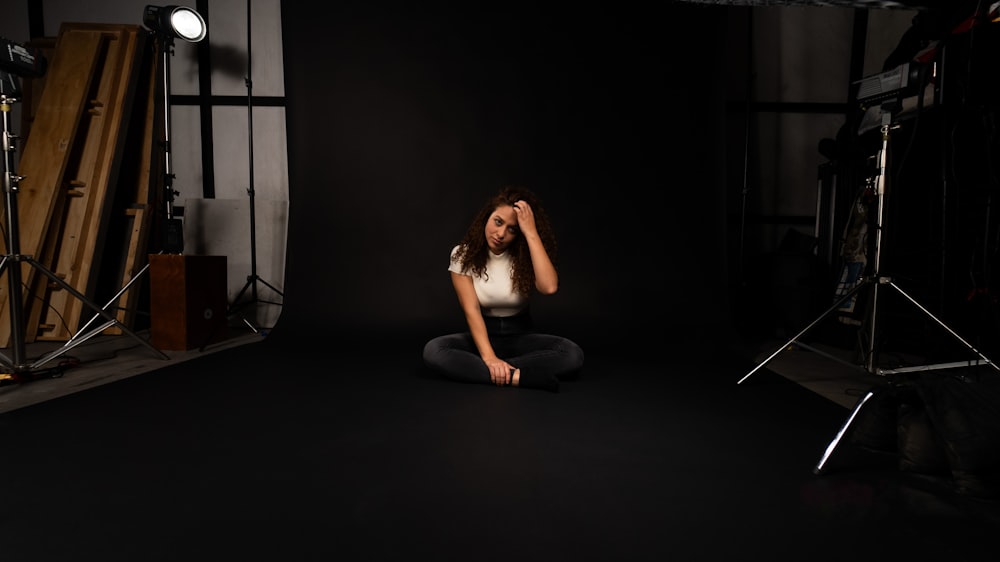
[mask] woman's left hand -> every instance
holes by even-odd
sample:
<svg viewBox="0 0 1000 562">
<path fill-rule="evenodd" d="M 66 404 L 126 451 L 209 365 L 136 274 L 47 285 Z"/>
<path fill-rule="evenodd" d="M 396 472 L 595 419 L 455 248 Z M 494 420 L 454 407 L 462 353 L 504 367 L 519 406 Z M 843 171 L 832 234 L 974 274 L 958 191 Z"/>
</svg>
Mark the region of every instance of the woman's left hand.
<svg viewBox="0 0 1000 562">
<path fill-rule="evenodd" d="M 516 215 L 518 219 L 518 227 L 522 233 L 531 234 L 536 234 L 536 229 L 535 220 L 532 208 L 525 200 L 518 200 L 513 206 Z"/>
</svg>

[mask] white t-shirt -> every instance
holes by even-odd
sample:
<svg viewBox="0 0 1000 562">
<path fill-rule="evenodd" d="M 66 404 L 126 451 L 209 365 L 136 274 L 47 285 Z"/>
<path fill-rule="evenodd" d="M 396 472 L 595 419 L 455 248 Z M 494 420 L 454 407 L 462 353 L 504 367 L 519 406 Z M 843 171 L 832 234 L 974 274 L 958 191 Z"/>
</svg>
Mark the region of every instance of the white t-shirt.
<svg viewBox="0 0 1000 562">
<path fill-rule="evenodd" d="M 459 246 L 456 245 L 452 250 L 449 271 L 473 277 L 473 284 L 484 316 L 499 317 L 507 317 L 515 315 L 523 311 L 528 303 L 528 298 L 514 291 L 511 275 L 511 257 L 506 251 L 498 256 L 489 251 L 486 272 L 490 275 L 474 276 L 470 272 L 461 270 L 461 264 L 455 259 Z"/>
</svg>

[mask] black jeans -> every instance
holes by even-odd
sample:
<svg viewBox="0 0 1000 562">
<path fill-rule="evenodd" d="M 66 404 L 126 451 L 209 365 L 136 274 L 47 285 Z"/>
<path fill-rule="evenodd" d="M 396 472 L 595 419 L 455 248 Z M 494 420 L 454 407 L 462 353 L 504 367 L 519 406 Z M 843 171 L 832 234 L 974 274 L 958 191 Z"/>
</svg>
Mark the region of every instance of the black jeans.
<svg viewBox="0 0 1000 562">
<path fill-rule="evenodd" d="M 492 346 L 497 356 L 520 370 L 523 376 L 539 377 L 572 378 L 583 368 L 584 354 L 579 345 L 565 337 L 534 332 L 530 314 L 522 314 L 512 317 L 484 317 Z M 424 345 L 423 359 L 426 366 L 447 378 L 464 382 L 491 383 L 489 370 L 479 354 L 470 332 L 462 332 L 435 337 Z"/>
</svg>

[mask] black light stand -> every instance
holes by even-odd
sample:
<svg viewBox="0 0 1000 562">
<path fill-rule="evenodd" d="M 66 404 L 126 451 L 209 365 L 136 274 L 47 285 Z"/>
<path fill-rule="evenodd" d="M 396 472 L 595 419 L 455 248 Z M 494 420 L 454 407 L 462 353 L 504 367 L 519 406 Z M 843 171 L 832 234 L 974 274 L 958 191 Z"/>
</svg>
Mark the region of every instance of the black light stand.
<svg viewBox="0 0 1000 562">
<path fill-rule="evenodd" d="M 785 343 L 740 379 L 737 384 L 742 383 L 783 351 L 789 348 L 817 324 L 835 311 L 865 286 L 872 285 L 871 302 L 867 323 L 868 330 L 864 369 L 871 374 L 881 375 L 987 365 L 999 371 L 1000 367 L 969 343 L 896 284 L 891 277 L 882 275 L 881 268 L 881 250 L 887 159 L 891 129 L 896 128 L 892 123 L 892 111 L 885 111 L 882 115 L 881 130 L 881 146 L 877 157 L 876 198 L 877 212 L 872 272 L 811 323 Z M 880 291 L 884 285 L 893 289 L 962 344 L 979 359 L 890 369 L 882 369 L 877 366 L 877 333 L 880 298 Z M 861 409 L 874 394 L 870 390 L 856 405 L 814 469 L 814 473 L 819 474 L 825 469 L 825 465 Z M 846 364 L 850 363 L 799 342 L 800 346 Z"/>
<path fill-rule="evenodd" d="M 196 43 L 202 41 L 207 35 L 207 24 L 199 13 L 185 6 L 170 5 L 164 6 L 146 5 L 143 14 L 143 25 L 154 35 L 162 60 L 161 68 L 162 72 L 163 143 L 164 163 L 164 203 L 165 209 L 162 251 L 169 254 L 181 254 L 183 250 L 183 222 L 174 214 L 174 198 L 178 193 L 173 188 L 174 175 L 172 166 L 171 149 L 170 59 L 173 55 L 174 39 L 179 38 L 187 42 Z"/>
<path fill-rule="evenodd" d="M 250 245 L 251 271 L 247 278 L 246 282 L 231 304 L 229 313 L 233 314 L 244 307 L 258 302 L 280 305 L 281 303 L 260 300 L 257 283 L 261 283 L 279 295 L 283 297 L 283 293 L 260 277 L 257 272 L 254 170 L 253 106 L 251 66 L 252 39 L 251 28 L 251 0 L 247 0 L 247 74 L 245 81 L 247 92 L 248 133 L 249 165 L 249 185 L 247 191 L 249 198 L 250 220 Z M 259 333 L 259 328 L 243 315 L 241 315 L 243 322 L 255 333 Z M 249 289 L 251 298 L 245 301 L 241 300 Z"/>
<path fill-rule="evenodd" d="M 20 93 L 16 87 L 16 80 L 9 76 L 1 76 L 3 86 L 0 86 L 0 112 L 2 116 L 2 149 L 4 153 L 4 172 L 3 176 L 4 208 L 6 218 L 5 243 L 6 252 L 0 261 L 0 272 L 6 267 L 7 273 L 10 316 L 12 358 L 0 353 L 0 362 L 12 370 L 15 375 L 29 373 L 53 359 L 104 331 L 108 327 L 116 325 L 125 333 L 164 359 L 168 357 L 121 323 L 116 316 L 107 311 L 108 306 L 100 307 L 30 256 L 21 254 L 19 233 L 17 196 L 20 181 L 25 178 L 16 173 L 13 155 L 16 136 L 11 133 L 10 122 L 10 112 Z M 63 346 L 33 362 L 28 362 L 26 356 L 26 338 L 24 332 L 26 328 L 23 318 L 23 304 L 21 262 L 35 268 L 105 319 L 104 323 L 85 333 L 78 333 Z"/>
<path fill-rule="evenodd" d="M 173 182 L 174 178 L 171 155 L 171 116 L 169 96 L 170 92 L 170 59 L 173 55 L 173 37 L 166 32 L 158 32 L 155 37 L 160 50 L 162 75 L 163 139 L 164 177 L 164 225 L 162 245 L 162 250 L 169 254 L 182 254 L 184 245 L 183 234 L 183 221 L 175 216 L 174 207 L 174 198 L 179 193 L 173 189 Z"/>
</svg>

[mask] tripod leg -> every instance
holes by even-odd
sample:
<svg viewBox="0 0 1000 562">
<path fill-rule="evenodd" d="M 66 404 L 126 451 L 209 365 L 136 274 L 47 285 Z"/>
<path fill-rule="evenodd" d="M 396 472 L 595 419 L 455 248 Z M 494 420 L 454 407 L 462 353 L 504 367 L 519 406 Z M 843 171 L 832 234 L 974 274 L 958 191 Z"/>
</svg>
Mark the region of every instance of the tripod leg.
<svg viewBox="0 0 1000 562">
<path fill-rule="evenodd" d="M 125 284 L 104 306 L 101 310 L 106 310 L 112 306 L 149 268 L 148 262 L 144 267 Z M 69 341 L 75 340 L 82 333 L 86 332 L 87 328 L 101 316 L 99 313 L 95 313 L 87 323 L 75 334 L 71 337 Z M 105 326 L 100 329 L 102 330 L 109 326 Z"/>
<path fill-rule="evenodd" d="M 256 287 L 254 283 L 256 282 L 256 277 L 252 275 L 247 277 L 247 281 L 232 302 L 227 311 L 227 316 L 231 317 L 244 307 L 257 301 L 256 296 Z M 240 314 L 241 319 L 246 326 L 255 334 L 259 333 L 259 329 L 244 315 Z M 252 287 L 254 289 L 253 294 L 253 298 L 246 302 L 242 301 L 244 293 Z"/>
<path fill-rule="evenodd" d="M 283 293 L 279 290 L 264 280 L 258 277 L 257 279 L 266 286 L 279 295 L 283 297 Z"/>
<path fill-rule="evenodd" d="M 974 353 L 982 360 L 982 364 L 987 364 L 999 371 L 1000 367 L 964 339 L 941 320 L 929 311 L 917 301 L 893 282 L 889 281 L 888 284 L 922 312 L 966 347 L 970 351 Z M 881 372 L 885 373 L 900 372 L 906 370 L 930 370 L 934 368 L 946 368 L 958 366 L 969 366 L 973 363 L 965 362 L 957 362 L 933 366 L 917 367 L 892 371 L 886 370 Z"/>
<path fill-rule="evenodd" d="M 252 277 L 248 277 L 247 281 L 243 287 L 234 299 L 229 311 L 233 312 L 242 305 L 246 303 L 241 303 L 243 296 L 246 292 L 252 285 L 254 281 Z"/>
<path fill-rule="evenodd" d="M 784 350 L 808 332 L 817 324 L 834 312 L 845 302 L 860 290 L 864 286 L 870 282 L 870 279 L 865 279 L 846 293 L 829 308 L 812 322 L 780 347 L 740 379 L 736 384 L 741 384 L 752 375 L 763 367 Z"/>
<path fill-rule="evenodd" d="M 838 446 L 864 405 L 874 396 L 874 391 L 870 390 L 859 400 L 846 420 L 837 433 L 835 437 L 828 445 L 820 460 L 814 468 L 813 473 L 819 475 L 824 471 L 831 456 Z"/>
<path fill-rule="evenodd" d="M 52 280 L 98 314 L 105 318 L 110 323 L 100 329 L 113 324 L 117 324 L 122 330 L 136 341 L 164 359 L 170 359 L 167 355 L 154 347 L 127 327 L 120 323 L 116 317 L 88 299 L 73 287 L 31 257 L 21 257 L 27 262 Z M 61 354 L 60 352 L 46 357 L 45 362 Z M 71 348 L 63 348 L 64 352 Z M 36 363 L 33 367 L 40 366 Z"/>
<path fill-rule="evenodd" d="M 267 302 L 267 304 L 280 304 L 267 301 L 261 301 L 258 297 L 256 283 L 259 282 L 266 286 L 279 295 L 283 297 L 283 293 L 279 290 L 256 275 L 253 274 L 247 277 L 247 282 L 241 290 L 233 300 L 228 310 L 230 316 L 236 314 L 237 310 L 254 303 L 263 302 Z M 242 321 L 255 333 L 259 333 L 259 328 L 254 325 L 246 316 L 241 315 Z M 249 288 L 253 288 L 252 295 L 248 301 L 243 302 L 243 297 Z"/>
</svg>

